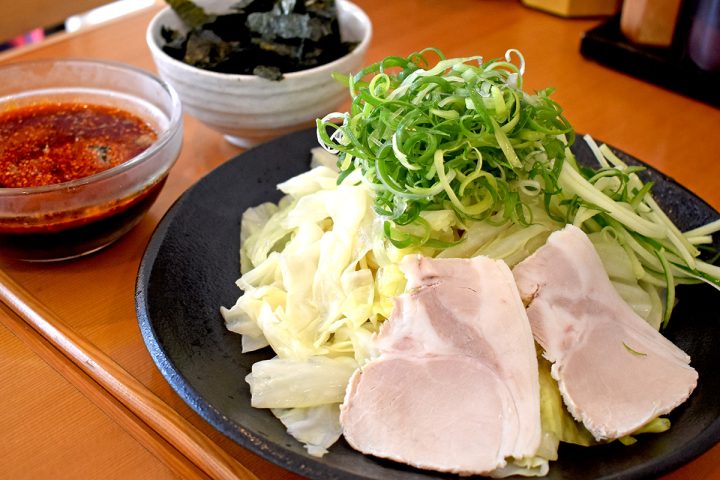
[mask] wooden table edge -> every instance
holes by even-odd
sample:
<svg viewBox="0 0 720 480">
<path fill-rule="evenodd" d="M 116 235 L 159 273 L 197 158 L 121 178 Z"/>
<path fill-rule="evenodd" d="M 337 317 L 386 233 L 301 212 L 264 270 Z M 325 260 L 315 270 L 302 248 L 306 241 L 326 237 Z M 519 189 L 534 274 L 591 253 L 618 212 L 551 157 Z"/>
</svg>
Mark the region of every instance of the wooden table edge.
<svg viewBox="0 0 720 480">
<path fill-rule="evenodd" d="M 196 428 L 92 343 L 70 329 L 60 319 L 4 272 L 0 269 L 0 301 L 19 318 L 23 320 L 56 349 L 81 370 L 100 387 L 112 396 L 130 412 L 186 457 L 203 472 L 215 479 L 239 479 L 257 480 L 256 476 Z M 19 330 L 14 326 L 14 333 Z M 167 462 L 167 454 L 163 457 Z"/>
</svg>

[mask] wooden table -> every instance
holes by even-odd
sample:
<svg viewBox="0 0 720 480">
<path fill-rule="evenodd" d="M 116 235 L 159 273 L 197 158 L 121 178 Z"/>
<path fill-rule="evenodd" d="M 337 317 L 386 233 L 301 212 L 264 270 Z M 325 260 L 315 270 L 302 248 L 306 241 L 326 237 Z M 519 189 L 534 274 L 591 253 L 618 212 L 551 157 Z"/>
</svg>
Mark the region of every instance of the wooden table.
<svg viewBox="0 0 720 480">
<path fill-rule="evenodd" d="M 556 86 L 555 99 L 564 106 L 567 117 L 578 131 L 590 133 L 638 157 L 670 175 L 720 210 L 720 110 L 584 60 L 578 52 L 580 36 L 598 20 L 566 20 L 524 8 L 518 2 L 495 0 L 357 0 L 374 22 L 374 38 L 366 61 L 373 61 L 390 54 L 405 55 L 428 46 L 440 47 L 448 56 L 479 54 L 489 57 L 501 56 L 509 48 L 521 49 L 527 61 L 526 86 L 531 90 Z M 191 460 L 175 442 L 169 441 L 88 375 L 4 305 L 0 308 L 0 477 L 17 479 L 56 478 L 206 478 L 212 470 L 197 459 Z M 64 327 L 104 354 L 138 384 L 155 394 L 185 421 L 207 436 L 211 444 L 234 458 L 261 479 L 298 478 L 270 464 L 218 434 L 177 397 L 159 373 L 144 346 L 135 317 L 133 291 L 138 262 L 157 222 L 180 194 L 203 175 L 241 151 L 192 118 L 186 117 L 183 151 L 159 199 L 144 220 L 124 238 L 102 252 L 73 261 L 44 264 L 9 263 L 2 266 L 4 272 L 37 299 L 38 305 L 55 313 Z M 89 57 L 121 61 L 154 71 L 143 37 L 154 8 L 92 30 L 51 39 L 40 46 L 5 54 L 0 61 L 64 57 Z M 720 478 L 720 445 L 666 478 L 673 479 Z"/>
</svg>

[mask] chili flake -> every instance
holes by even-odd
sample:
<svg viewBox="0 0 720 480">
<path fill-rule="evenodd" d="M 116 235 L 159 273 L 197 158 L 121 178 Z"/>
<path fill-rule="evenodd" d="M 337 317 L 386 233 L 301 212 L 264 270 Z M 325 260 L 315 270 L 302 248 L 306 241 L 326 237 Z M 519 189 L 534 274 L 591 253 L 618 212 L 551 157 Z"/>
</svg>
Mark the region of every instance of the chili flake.
<svg viewBox="0 0 720 480">
<path fill-rule="evenodd" d="M 0 187 L 4 188 L 41 186 L 60 183 L 89 176 L 126 162 L 148 148 L 157 138 L 156 132 L 143 120 L 131 113 L 115 107 L 81 103 L 48 103 L 27 106 L 0 113 Z"/>
</svg>

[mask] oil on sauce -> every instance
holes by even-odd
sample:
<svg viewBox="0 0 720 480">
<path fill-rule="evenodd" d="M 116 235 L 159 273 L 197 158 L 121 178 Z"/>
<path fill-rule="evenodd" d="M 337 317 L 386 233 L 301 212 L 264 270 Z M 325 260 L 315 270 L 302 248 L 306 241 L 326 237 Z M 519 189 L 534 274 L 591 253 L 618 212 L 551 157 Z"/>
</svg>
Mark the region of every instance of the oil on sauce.
<svg viewBox="0 0 720 480">
<path fill-rule="evenodd" d="M 88 176 L 124 163 L 148 148 L 158 136 L 147 123 L 129 112 L 113 107 L 80 103 L 48 103 L 28 106 L 0 113 L 0 188 L 33 187 L 60 183 Z"/>
</svg>

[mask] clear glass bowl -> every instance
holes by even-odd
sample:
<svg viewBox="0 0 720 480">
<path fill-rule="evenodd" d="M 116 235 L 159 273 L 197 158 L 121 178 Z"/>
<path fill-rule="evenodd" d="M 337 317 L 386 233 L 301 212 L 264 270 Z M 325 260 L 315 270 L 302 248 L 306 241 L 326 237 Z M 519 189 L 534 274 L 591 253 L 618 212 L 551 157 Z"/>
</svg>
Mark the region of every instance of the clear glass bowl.
<svg viewBox="0 0 720 480">
<path fill-rule="evenodd" d="M 115 241 L 137 224 L 157 197 L 165 182 L 169 170 L 178 157 L 182 143 L 182 111 L 179 97 L 167 83 L 144 71 L 123 64 L 86 60 L 46 60 L 10 64 L 0 67 L 0 112 L 31 105 L 64 102 L 96 104 L 125 110 L 145 120 L 157 132 L 157 139 L 149 148 L 126 162 L 93 175 L 62 183 L 28 188 L 0 188 L 0 257 L 32 261 L 45 261 L 67 259 L 97 251 Z"/>
</svg>

